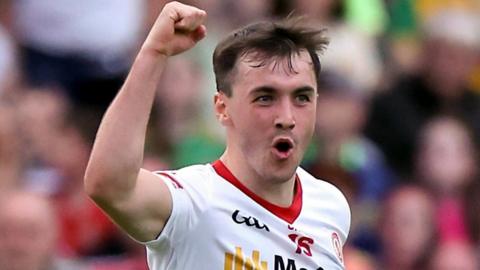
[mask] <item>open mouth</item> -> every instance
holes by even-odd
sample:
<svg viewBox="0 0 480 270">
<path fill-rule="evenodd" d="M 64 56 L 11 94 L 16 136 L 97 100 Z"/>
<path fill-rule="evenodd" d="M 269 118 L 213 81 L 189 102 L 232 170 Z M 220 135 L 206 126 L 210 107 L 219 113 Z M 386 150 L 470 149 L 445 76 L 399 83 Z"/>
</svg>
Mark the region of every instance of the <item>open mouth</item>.
<svg viewBox="0 0 480 270">
<path fill-rule="evenodd" d="M 274 147 L 278 150 L 276 151 L 283 152 L 288 152 L 292 147 L 291 143 L 284 141 L 280 142 L 277 142 Z"/>
<path fill-rule="evenodd" d="M 293 151 L 293 149 L 294 145 L 292 140 L 290 139 L 279 139 L 275 141 L 273 145 L 274 150 L 274 154 L 280 159 L 285 159 L 289 157 Z"/>
</svg>

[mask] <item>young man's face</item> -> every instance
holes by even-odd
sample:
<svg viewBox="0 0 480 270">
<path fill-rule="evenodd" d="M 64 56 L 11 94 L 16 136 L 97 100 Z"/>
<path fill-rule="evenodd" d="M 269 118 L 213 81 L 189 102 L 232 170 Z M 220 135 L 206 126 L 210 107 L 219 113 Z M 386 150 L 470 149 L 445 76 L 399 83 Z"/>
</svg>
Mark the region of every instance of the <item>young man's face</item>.
<svg viewBox="0 0 480 270">
<path fill-rule="evenodd" d="M 291 179 L 302 158 L 313 133 L 315 120 L 316 108 L 317 86 L 311 58 L 305 50 L 299 54 L 292 56 L 292 66 L 289 68 L 288 58 L 283 59 L 279 58 L 264 65 L 258 66 L 261 62 L 255 59 L 254 54 L 247 55 L 239 60 L 233 73 L 231 97 L 226 98 L 226 111 L 230 119 L 227 125 L 227 141 L 230 148 L 235 148 L 255 174 L 266 180 L 283 181 Z"/>
</svg>

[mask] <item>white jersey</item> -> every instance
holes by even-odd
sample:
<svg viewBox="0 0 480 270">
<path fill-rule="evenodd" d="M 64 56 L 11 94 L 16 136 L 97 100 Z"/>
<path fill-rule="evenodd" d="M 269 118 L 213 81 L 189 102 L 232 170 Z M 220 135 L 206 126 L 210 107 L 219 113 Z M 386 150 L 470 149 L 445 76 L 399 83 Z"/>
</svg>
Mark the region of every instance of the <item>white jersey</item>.
<svg viewBox="0 0 480 270">
<path fill-rule="evenodd" d="M 342 247 L 346 240 L 350 224 L 350 211 L 346 200 L 339 190 L 329 183 L 316 179 L 301 168 L 297 170 L 294 199 L 290 207 L 280 207 L 272 204 L 257 196 L 242 184 L 225 166 L 220 160 L 212 164 L 191 166 L 175 171 L 165 171 L 157 173 L 169 188 L 173 202 L 172 214 L 157 239 L 146 243 L 149 268 L 155 270 L 217 269 L 234 270 L 330 270 L 343 269 Z"/>
</svg>

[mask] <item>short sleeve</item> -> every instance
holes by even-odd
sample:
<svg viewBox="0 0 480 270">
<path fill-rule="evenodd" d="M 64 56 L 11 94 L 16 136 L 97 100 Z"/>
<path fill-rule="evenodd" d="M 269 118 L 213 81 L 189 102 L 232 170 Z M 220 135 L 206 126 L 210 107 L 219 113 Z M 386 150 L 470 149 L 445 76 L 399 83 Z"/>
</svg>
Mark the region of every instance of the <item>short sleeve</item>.
<svg viewBox="0 0 480 270">
<path fill-rule="evenodd" d="M 185 189 L 181 179 L 169 172 L 164 171 L 154 172 L 159 177 L 159 181 L 163 181 L 168 188 L 172 201 L 172 211 L 162 231 L 161 231 L 156 239 L 143 243 L 150 248 L 156 249 L 171 245 L 175 245 L 175 243 L 179 242 L 189 229 L 194 220 L 191 219 L 195 217 L 193 210 L 191 198 Z"/>
</svg>

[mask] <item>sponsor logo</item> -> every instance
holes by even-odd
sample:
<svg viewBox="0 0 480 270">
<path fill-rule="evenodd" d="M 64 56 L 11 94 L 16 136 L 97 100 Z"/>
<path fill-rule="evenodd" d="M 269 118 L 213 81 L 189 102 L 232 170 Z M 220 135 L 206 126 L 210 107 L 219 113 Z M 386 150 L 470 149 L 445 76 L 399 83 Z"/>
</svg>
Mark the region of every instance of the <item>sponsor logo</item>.
<svg viewBox="0 0 480 270">
<path fill-rule="evenodd" d="M 261 255 L 259 250 L 253 250 L 251 257 L 247 257 L 244 255 L 241 247 L 235 247 L 235 254 L 227 252 L 225 253 L 224 270 L 269 270 L 267 261 L 261 260 Z M 289 258 L 285 259 L 279 255 L 274 255 L 274 270 L 310 270 L 307 268 L 299 267 L 294 259 Z M 317 270 L 325 270 L 321 266 L 314 269 Z"/>
<path fill-rule="evenodd" d="M 239 210 L 237 210 L 232 214 L 232 218 L 235 223 L 240 224 L 244 224 L 250 227 L 254 227 L 261 230 L 264 229 L 268 232 L 270 232 L 270 230 L 266 224 L 260 223 L 260 222 L 257 218 L 249 216 L 247 217 L 241 215 Z"/>
<path fill-rule="evenodd" d="M 343 263 L 343 259 L 342 246 L 340 239 L 337 233 L 335 232 L 333 232 L 331 236 L 332 244 L 335 252 L 337 256 L 341 263 Z"/>
<path fill-rule="evenodd" d="M 288 235 L 288 236 L 290 240 L 296 244 L 296 251 L 294 251 L 298 254 L 302 254 L 302 253 L 310 257 L 312 256 L 311 247 L 314 243 L 314 239 L 306 236 L 304 236 L 297 234 L 297 230 L 293 227 L 289 225 L 288 224 L 288 229 L 293 231 L 295 232 Z"/>
<path fill-rule="evenodd" d="M 268 270 L 268 266 L 266 261 L 261 261 L 260 256 L 260 252 L 253 249 L 251 258 L 245 257 L 242 251 L 241 247 L 235 247 L 235 254 L 225 253 L 224 270 Z"/>
<path fill-rule="evenodd" d="M 274 270 L 309 270 L 306 268 L 302 268 L 304 267 L 297 268 L 295 260 L 288 258 L 286 262 L 285 261 L 282 256 L 276 255 L 275 254 L 274 266 Z M 320 267 L 319 267 L 315 269 L 318 270 L 324 270 L 324 268 Z"/>
</svg>

